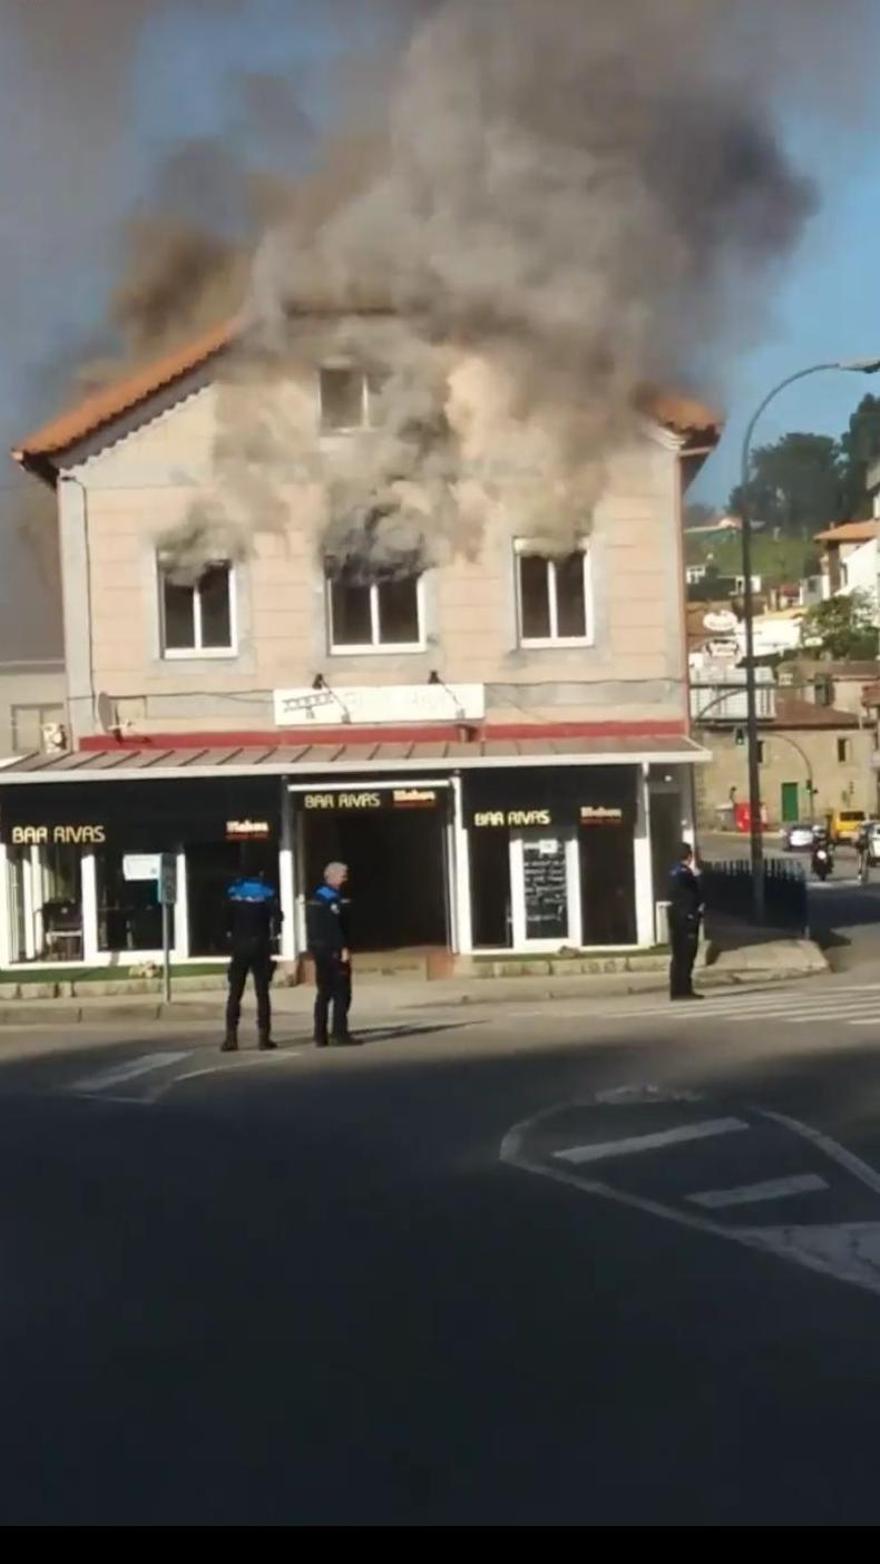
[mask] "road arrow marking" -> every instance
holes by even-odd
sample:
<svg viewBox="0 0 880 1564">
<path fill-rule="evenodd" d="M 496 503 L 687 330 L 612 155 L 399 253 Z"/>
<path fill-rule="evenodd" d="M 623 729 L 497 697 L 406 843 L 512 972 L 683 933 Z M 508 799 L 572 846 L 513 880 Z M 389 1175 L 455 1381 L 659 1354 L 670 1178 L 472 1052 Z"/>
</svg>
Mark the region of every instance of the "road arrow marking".
<svg viewBox="0 0 880 1564">
<path fill-rule="evenodd" d="M 168 1068 L 191 1057 L 191 1050 L 183 1051 L 156 1052 L 83 1078 L 73 1083 L 69 1091 L 78 1095 L 98 1095 L 108 1092 L 143 1075 Z"/>
<path fill-rule="evenodd" d="M 553 1152 L 554 1158 L 577 1165 L 662 1149 L 675 1144 L 694 1141 L 729 1133 L 748 1130 L 750 1125 L 733 1117 L 688 1124 L 664 1131 L 626 1138 L 617 1141 L 588 1144 Z"/>
<path fill-rule="evenodd" d="M 726 1189 L 711 1190 L 688 1195 L 687 1200 L 706 1209 L 723 1209 L 735 1206 L 791 1197 L 796 1195 L 824 1190 L 830 1187 L 825 1179 L 816 1174 L 802 1174 Z"/>
</svg>

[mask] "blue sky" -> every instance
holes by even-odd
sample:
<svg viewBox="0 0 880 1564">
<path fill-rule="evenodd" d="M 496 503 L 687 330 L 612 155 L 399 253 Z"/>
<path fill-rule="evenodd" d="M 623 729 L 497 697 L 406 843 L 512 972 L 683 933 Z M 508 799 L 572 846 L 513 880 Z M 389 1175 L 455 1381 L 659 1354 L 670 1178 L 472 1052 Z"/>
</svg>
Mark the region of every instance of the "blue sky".
<svg viewBox="0 0 880 1564">
<path fill-rule="evenodd" d="M 787 127 L 792 155 L 820 181 L 821 204 L 797 252 L 783 262 L 778 277 L 768 286 L 768 316 L 760 344 L 738 357 L 732 354 L 719 363 L 719 376 L 728 422 L 722 442 L 691 492 L 691 497 L 723 504 L 738 478 L 741 440 L 746 422 L 765 394 L 786 375 L 816 362 L 880 356 L 880 289 L 878 285 L 878 183 L 880 155 L 869 127 L 842 120 L 836 130 L 801 122 Z M 756 432 L 757 443 L 769 443 L 791 429 L 838 434 L 845 428 L 850 414 L 866 391 L 880 396 L 880 378 L 832 372 L 808 379 L 786 392 L 767 410 Z"/>
</svg>

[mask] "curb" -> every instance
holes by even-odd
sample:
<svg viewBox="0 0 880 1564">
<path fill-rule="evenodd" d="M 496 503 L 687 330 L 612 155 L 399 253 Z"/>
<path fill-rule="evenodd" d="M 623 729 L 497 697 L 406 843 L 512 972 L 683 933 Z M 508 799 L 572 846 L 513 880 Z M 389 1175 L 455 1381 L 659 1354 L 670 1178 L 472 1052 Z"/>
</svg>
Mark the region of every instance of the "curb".
<svg viewBox="0 0 880 1564">
<path fill-rule="evenodd" d="M 180 1002 L 167 1005 L 163 1002 L 92 1005 L 50 1001 L 17 1001 L 0 1007 L 0 1028 L 11 1028 L 130 1023 L 153 1024 L 162 1022 L 223 1024 L 222 1003 Z M 600 978 L 573 978 L 528 993 L 529 1000 L 554 1001 L 575 997 L 608 999 L 666 992 L 666 971 L 649 975 L 657 980 L 638 984 L 631 982 L 607 990 Z M 700 986 L 709 989 L 740 988 L 826 975 L 814 966 L 803 965 L 784 969 L 745 968 L 735 972 L 714 972 L 706 967 L 694 974 Z M 518 994 L 500 996 L 481 992 L 483 985 L 479 982 L 470 993 L 401 1005 L 402 1013 L 517 1003 Z M 276 1008 L 276 1021 L 279 1028 L 289 1023 L 308 1025 L 307 1014 Z"/>
</svg>

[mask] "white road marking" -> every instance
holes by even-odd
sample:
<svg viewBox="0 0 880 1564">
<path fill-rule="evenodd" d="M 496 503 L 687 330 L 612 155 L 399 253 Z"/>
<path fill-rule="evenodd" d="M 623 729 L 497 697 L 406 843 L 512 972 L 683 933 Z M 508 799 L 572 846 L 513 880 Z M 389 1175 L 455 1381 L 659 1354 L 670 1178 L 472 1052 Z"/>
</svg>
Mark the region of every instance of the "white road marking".
<svg viewBox="0 0 880 1564">
<path fill-rule="evenodd" d="M 191 1050 L 171 1052 L 157 1052 L 102 1071 L 74 1082 L 68 1090 L 79 1095 L 92 1095 L 110 1092 L 115 1087 L 157 1070 L 162 1070 L 191 1057 Z"/>
<path fill-rule="evenodd" d="M 775 1179 L 743 1186 L 705 1191 L 687 1196 L 688 1201 L 707 1209 L 719 1209 L 771 1200 L 782 1199 L 801 1194 L 829 1189 L 827 1181 L 818 1175 L 810 1173 Z"/>
<path fill-rule="evenodd" d="M 577 1165 L 651 1151 L 678 1144 L 749 1129 L 749 1125 L 737 1118 L 724 1118 L 683 1125 L 672 1129 L 613 1141 L 574 1147 L 552 1153 L 556 1159 Z"/>
<path fill-rule="evenodd" d="M 255 1067 L 276 1066 L 288 1060 L 306 1057 L 312 1053 L 311 1045 L 280 1049 L 275 1052 L 250 1054 L 236 1060 L 205 1066 L 176 1076 L 162 1088 L 160 1095 L 166 1095 L 182 1084 L 205 1077 Z"/>
<path fill-rule="evenodd" d="M 757 1110 L 763 1117 L 788 1129 L 810 1142 L 876 1193 L 880 1194 L 880 1174 L 854 1154 L 838 1143 L 815 1128 L 788 1116 L 768 1110 Z"/>
<path fill-rule="evenodd" d="M 526 1151 L 527 1135 L 538 1124 L 574 1107 L 596 1106 L 595 1099 L 591 1102 L 561 1103 L 513 1126 L 504 1137 L 499 1153 L 501 1162 L 592 1196 L 647 1213 L 699 1233 L 725 1239 L 757 1252 L 769 1253 L 805 1268 L 880 1296 L 880 1221 L 769 1228 L 741 1228 L 726 1226 L 707 1217 L 665 1205 L 656 1200 L 630 1193 L 529 1156 Z M 784 1115 L 756 1108 L 755 1113 L 788 1129 L 806 1139 L 875 1192 L 880 1193 L 880 1175 L 851 1152 L 816 1129 Z"/>
<path fill-rule="evenodd" d="M 845 1021 L 870 1011 L 870 1016 L 880 1015 L 880 992 L 876 984 L 857 989 L 824 990 L 811 998 L 801 991 L 789 989 L 782 992 L 751 991 L 740 995 L 706 994 L 704 1004 L 676 1004 L 655 994 L 653 1001 L 612 1008 L 584 1010 L 591 1020 L 617 1020 L 664 1019 L 678 1023 L 722 1020 L 775 1019 L 784 1022 L 799 1023 L 803 1021 L 829 1019 Z M 544 1011 L 545 1019 L 554 1019 Z"/>
</svg>

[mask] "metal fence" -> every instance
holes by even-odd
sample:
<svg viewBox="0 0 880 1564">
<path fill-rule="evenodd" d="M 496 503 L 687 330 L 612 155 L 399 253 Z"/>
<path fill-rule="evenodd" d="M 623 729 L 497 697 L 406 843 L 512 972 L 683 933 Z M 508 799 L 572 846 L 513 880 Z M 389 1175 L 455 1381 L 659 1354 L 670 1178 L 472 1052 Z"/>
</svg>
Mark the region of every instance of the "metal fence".
<svg viewBox="0 0 880 1564">
<path fill-rule="evenodd" d="M 763 864 L 765 923 L 770 928 L 790 931 L 799 935 L 806 933 L 808 926 L 808 902 L 807 881 L 803 866 L 799 863 L 772 859 Z M 751 922 L 753 917 L 753 880 L 750 862 L 742 860 L 707 863 L 703 869 L 703 884 L 707 916 L 732 917 L 744 922 Z"/>
</svg>

